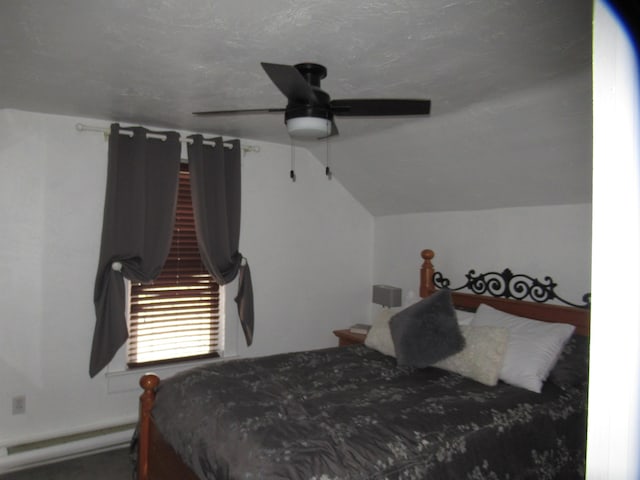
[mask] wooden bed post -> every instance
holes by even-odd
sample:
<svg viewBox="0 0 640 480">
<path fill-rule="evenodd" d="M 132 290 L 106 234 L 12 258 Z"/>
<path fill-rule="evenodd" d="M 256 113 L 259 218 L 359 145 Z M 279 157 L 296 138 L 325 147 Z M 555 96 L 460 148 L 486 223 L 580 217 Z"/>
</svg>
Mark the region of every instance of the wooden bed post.
<svg viewBox="0 0 640 480">
<path fill-rule="evenodd" d="M 420 292 L 419 290 L 420 297 L 424 298 L 434 293 L 436 289 L 433 283 L 434 268 L 431 260 L 435 255 L 433 251 L 434 250 L 426 249 L 421 252 L 421 256 L 424 260 L 420 270 Z"/>
<path fill-rule="evenodd" d="M 148 480 L 149 460 L 150 432 L 151 412 L 155 398 L 155 391 L 160 382 L 159 377 L 153 374 L 146 374 L 141 378 L 139 383 L 144 391 L 140 397 L 139 427 L 138 450 L 137 480 Z"/>
</svg>

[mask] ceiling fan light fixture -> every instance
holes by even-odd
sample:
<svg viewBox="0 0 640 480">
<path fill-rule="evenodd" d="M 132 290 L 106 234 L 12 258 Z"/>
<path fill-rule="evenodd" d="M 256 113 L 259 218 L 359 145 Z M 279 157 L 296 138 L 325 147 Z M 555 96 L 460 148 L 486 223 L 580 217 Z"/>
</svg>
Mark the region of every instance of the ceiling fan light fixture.
<svg viewBox="0 0 640 480">
<path fill-rule="evenodd" d="M 286 123 L 289 135 L 294 138 L 312 139 L 316 139 L 328 136 L 331 132 L 331 121 L 325 118 L 309 116 L 304 117 L 297 117 L 288 119 Z"/>
</svg>

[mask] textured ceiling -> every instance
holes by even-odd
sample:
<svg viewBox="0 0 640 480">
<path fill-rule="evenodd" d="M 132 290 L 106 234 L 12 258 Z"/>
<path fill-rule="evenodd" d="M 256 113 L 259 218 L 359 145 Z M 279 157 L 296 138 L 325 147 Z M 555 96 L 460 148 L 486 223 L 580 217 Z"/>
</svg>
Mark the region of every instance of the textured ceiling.
<svg viewBox="0 0 640 480">
<path fill-rule="evenodd" d="M 0 4 L 0 107 L 165 127 L 290 144 L 281 114 L 199 118 L 192 116 L 191 111 L 238 108 L 284 107 L 286 100 L 263 72 L 260 61 L 291 64 L 309 61 L 324 64 L 329 72 L 321 87 L 334 98 L 405 97 L 432 99 L 432 116 L 423 119 L 337 118 L 340 136 L 331 140 L 331 163 L 337 179 L 374 215 L 429 211 L 590 202 L 591 194 L 591 2 L 580 0 L 252 0 L 136 0 L 87 1 L 3 0 Z M 318 157 L 320 176 L 327 148 L 323 141 L 298 143 Z"/>
</svg>

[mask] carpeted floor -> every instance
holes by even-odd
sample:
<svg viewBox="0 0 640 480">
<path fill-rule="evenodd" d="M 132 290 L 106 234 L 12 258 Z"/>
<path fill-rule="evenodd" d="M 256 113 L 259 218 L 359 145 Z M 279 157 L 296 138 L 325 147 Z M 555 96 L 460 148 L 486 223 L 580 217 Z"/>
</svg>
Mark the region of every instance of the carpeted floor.
<svg viewBox="0 0 640 480">
<path fill-rule="evenodd" d="M 129 448 L 114 450 L 52 464 L 6 474 L 0 474 L 0 480 L 132 480 L 133 467 L 129 454 Z"/>
</svg>

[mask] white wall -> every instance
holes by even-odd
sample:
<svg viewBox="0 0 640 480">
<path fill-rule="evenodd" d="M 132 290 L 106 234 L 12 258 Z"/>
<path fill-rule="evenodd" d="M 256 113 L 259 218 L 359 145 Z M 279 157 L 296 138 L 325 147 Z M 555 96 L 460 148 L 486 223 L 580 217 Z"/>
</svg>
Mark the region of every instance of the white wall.
<svg viewBox="0 0 640 480">
<path fill-rule="evenodd" d="M 593 288 L 594 296 L 591 327 L 587 464 L 587 479 L 640 479 L 640 462 L 638 456 L 640 441 L 640 205 L 640 129 L 639 60 L 636 39 L 630 38 L 609 2 L 598 1 L 595 8 L 594 29 L 594 140 Z"/>
<path fill-rule="evenodd" d="M 121 358 L 92 380 L 88 376 L 88 363 L 94 323 L 92 296 L 99 249 L 106 176 L 107 145 L 102 134 L 75 131 L 76 122 L 106 126 L 106 122 L 0 109 L 0 269 L 0 446 L 130 421 L 137 415 L 137 376 L 118 375 L 122 368 Z M 290 147 L 247 141 L 260 147 L 260 153 L 248 153 L 243 159 L 243 226 L 240 248 L 251 264 L 254 285 L 256 322 L 254 345 L 247 349 L 240 337 L 236 352 L 246 356 L 331 346 L 337 343 L 330 331 L 364 319 L 368 316 L 373 252 L 373 217 L 334 180 L 327 181 L 322 165 L 303 150 L 296 153 L 298 182 L 289 181 Z M 229 341 L 233 343 L 237 328 L 233 284 L 228 291 Z M 11 415 L 11 397 L 26 394 L 26 415 Z"/>
<path fill-rule="evenodd" d="M 298 349 L 323 347 L 336 344 L 332 329 L 345 327 L 356 321 L 365 321 L 369 307 L 369 289 L 372 273 L 373 245 L 373 217 L 343 189 L 337 181 L 327 179 L 322 165 L 308 153 L 299 150 L 296 156 L 296 183 L 290 181 L 290 147 L 263 143 L 261 155 L 248 155 L 244 161 L 243 238 L 241 248 L 252 268 L 256 314 L 256 343 L 248 350 L 244 347 L 244 340 L 240 341 L 240 354 L 253 356 Z"/>
<path fill-rule="evenodd" d="M 405 299 L 412 292 L 417 299 L 419 280 L 418 270 L 422 262 L 420 251 L 428 247 L 436 252 L 433 262 L 436 269 L 444 273 L 455 287 L 465 283 L 465 274 L 471 269 L 481 273 L 509 268 L 515 273 L 525 273 L 542 279 L 549 275 L 558 283 L 557 294 L 570 301 L 580 302 L 583 294 L 590 291 L 591 225 L 591 204 L 576 205 L 508 208 L 476 211 L 425 213 L 377 217 L 375 223 L 374 260 L 374 282 L 391 284 L 402 288 Z"/>
</svg>

